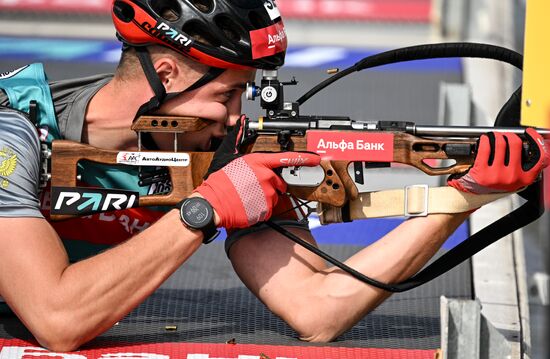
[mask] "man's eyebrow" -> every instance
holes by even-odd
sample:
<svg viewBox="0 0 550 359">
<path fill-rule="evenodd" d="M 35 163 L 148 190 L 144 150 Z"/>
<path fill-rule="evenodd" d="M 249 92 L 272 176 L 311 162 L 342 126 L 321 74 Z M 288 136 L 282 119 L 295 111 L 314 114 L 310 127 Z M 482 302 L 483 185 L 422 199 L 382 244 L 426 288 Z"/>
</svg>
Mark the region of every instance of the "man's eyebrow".
<svg viewBox="0 0 550 359">
<path fill-rule="evenodd" d="M 229 91 L 233 89 L 241 89 L 246 90 L 247 84 L 247 82 L 236 82 L 232 83 L 229 83 L 224 85 L 224 91 Z"/>
</svg>

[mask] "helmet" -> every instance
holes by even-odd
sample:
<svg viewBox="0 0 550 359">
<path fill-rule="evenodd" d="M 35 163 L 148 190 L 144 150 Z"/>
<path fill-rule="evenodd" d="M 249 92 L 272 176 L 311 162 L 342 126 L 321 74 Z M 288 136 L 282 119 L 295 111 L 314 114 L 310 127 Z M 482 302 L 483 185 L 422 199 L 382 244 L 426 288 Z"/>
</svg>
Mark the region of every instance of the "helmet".
<svg viewBox="0 0 550 359">
<path fill-rule="evenodd" d="M 225 69 L 245 69 L 249 68 L 266 69 L 276 69 L 283 65 L 287 44 L 285 29 L 278 9 L 273 0 L 115 0 L 112 7 L 112 16 L 118 36 L 125 44 L 136 47 L 156 44 L 165 46 L 208 66 Z"/>
</svg>

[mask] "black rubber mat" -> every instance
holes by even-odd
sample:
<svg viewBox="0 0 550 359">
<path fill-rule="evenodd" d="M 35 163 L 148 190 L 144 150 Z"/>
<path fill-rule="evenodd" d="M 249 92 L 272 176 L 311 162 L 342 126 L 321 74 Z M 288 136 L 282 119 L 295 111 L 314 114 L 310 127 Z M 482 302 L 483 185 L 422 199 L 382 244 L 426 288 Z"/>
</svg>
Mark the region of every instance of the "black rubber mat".
<svg viewBox="0 0 550 359">
<path fill-rule="evenodd" d="M 234 273 L 224 251 L 222 243 L 216 242 L 203 247 L 148 299 L 119 323 L 95 340 L 89 345 L 95 347 L 105 344 L 172 342 L 221 343 L 234 339 L 237 343 L 246 344 L 315 345 L 299 341 L 294 331 L 272 314 L 247 290 Z M 408 292 L 395 294 L 346 333 L 327 346 L 374 348 L 436 349 L 440 347 L 440 326 L 439 303 L 441 295 L 457 298 L 471 298 L 471 285 L 470 266 L 467 262 L 432 282 Z M 14 316 L 3 316 L 0 320 L 0 337 L 5 338 L 29 339 L 30 335 Z M 345 258 L 360 249 L 359 247 L 330 245 L 321 247 L 337 258 Z"/>
</svg>

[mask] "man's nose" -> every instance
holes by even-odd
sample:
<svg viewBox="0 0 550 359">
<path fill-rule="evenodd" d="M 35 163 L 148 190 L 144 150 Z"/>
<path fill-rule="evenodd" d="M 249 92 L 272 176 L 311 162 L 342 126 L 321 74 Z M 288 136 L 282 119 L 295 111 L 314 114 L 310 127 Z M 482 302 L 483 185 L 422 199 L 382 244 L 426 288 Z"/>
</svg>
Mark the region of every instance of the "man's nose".
<svg viewBox="0 0 550 359">
<path fill-rule="evenodd" d="M 239 118 L 242 116 L 240 115 L 229 115 L 226 122 L 226 126 L 234 126 Z"/>
</svg>

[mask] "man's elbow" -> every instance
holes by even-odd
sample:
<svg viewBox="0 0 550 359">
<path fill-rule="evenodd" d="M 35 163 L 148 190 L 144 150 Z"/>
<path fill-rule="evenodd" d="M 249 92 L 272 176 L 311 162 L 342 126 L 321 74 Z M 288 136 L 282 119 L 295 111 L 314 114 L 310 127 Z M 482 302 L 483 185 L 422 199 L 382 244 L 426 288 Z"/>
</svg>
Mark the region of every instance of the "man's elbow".
<svg viewBox="0 0 550 359">
<path fill-rule="evenodd" d="M 60 313 L 58 314 L 50 314 L 39 319 L 39 322 L 34 327 L 29 329 L 39 344 L 43 347 L 54 352 L 64 352 L 73 351 L 77 349 L 86 342 L 86 333 L 82 333 L 78 325 L 75 326 L 69 315 Z"/>
</svg>

